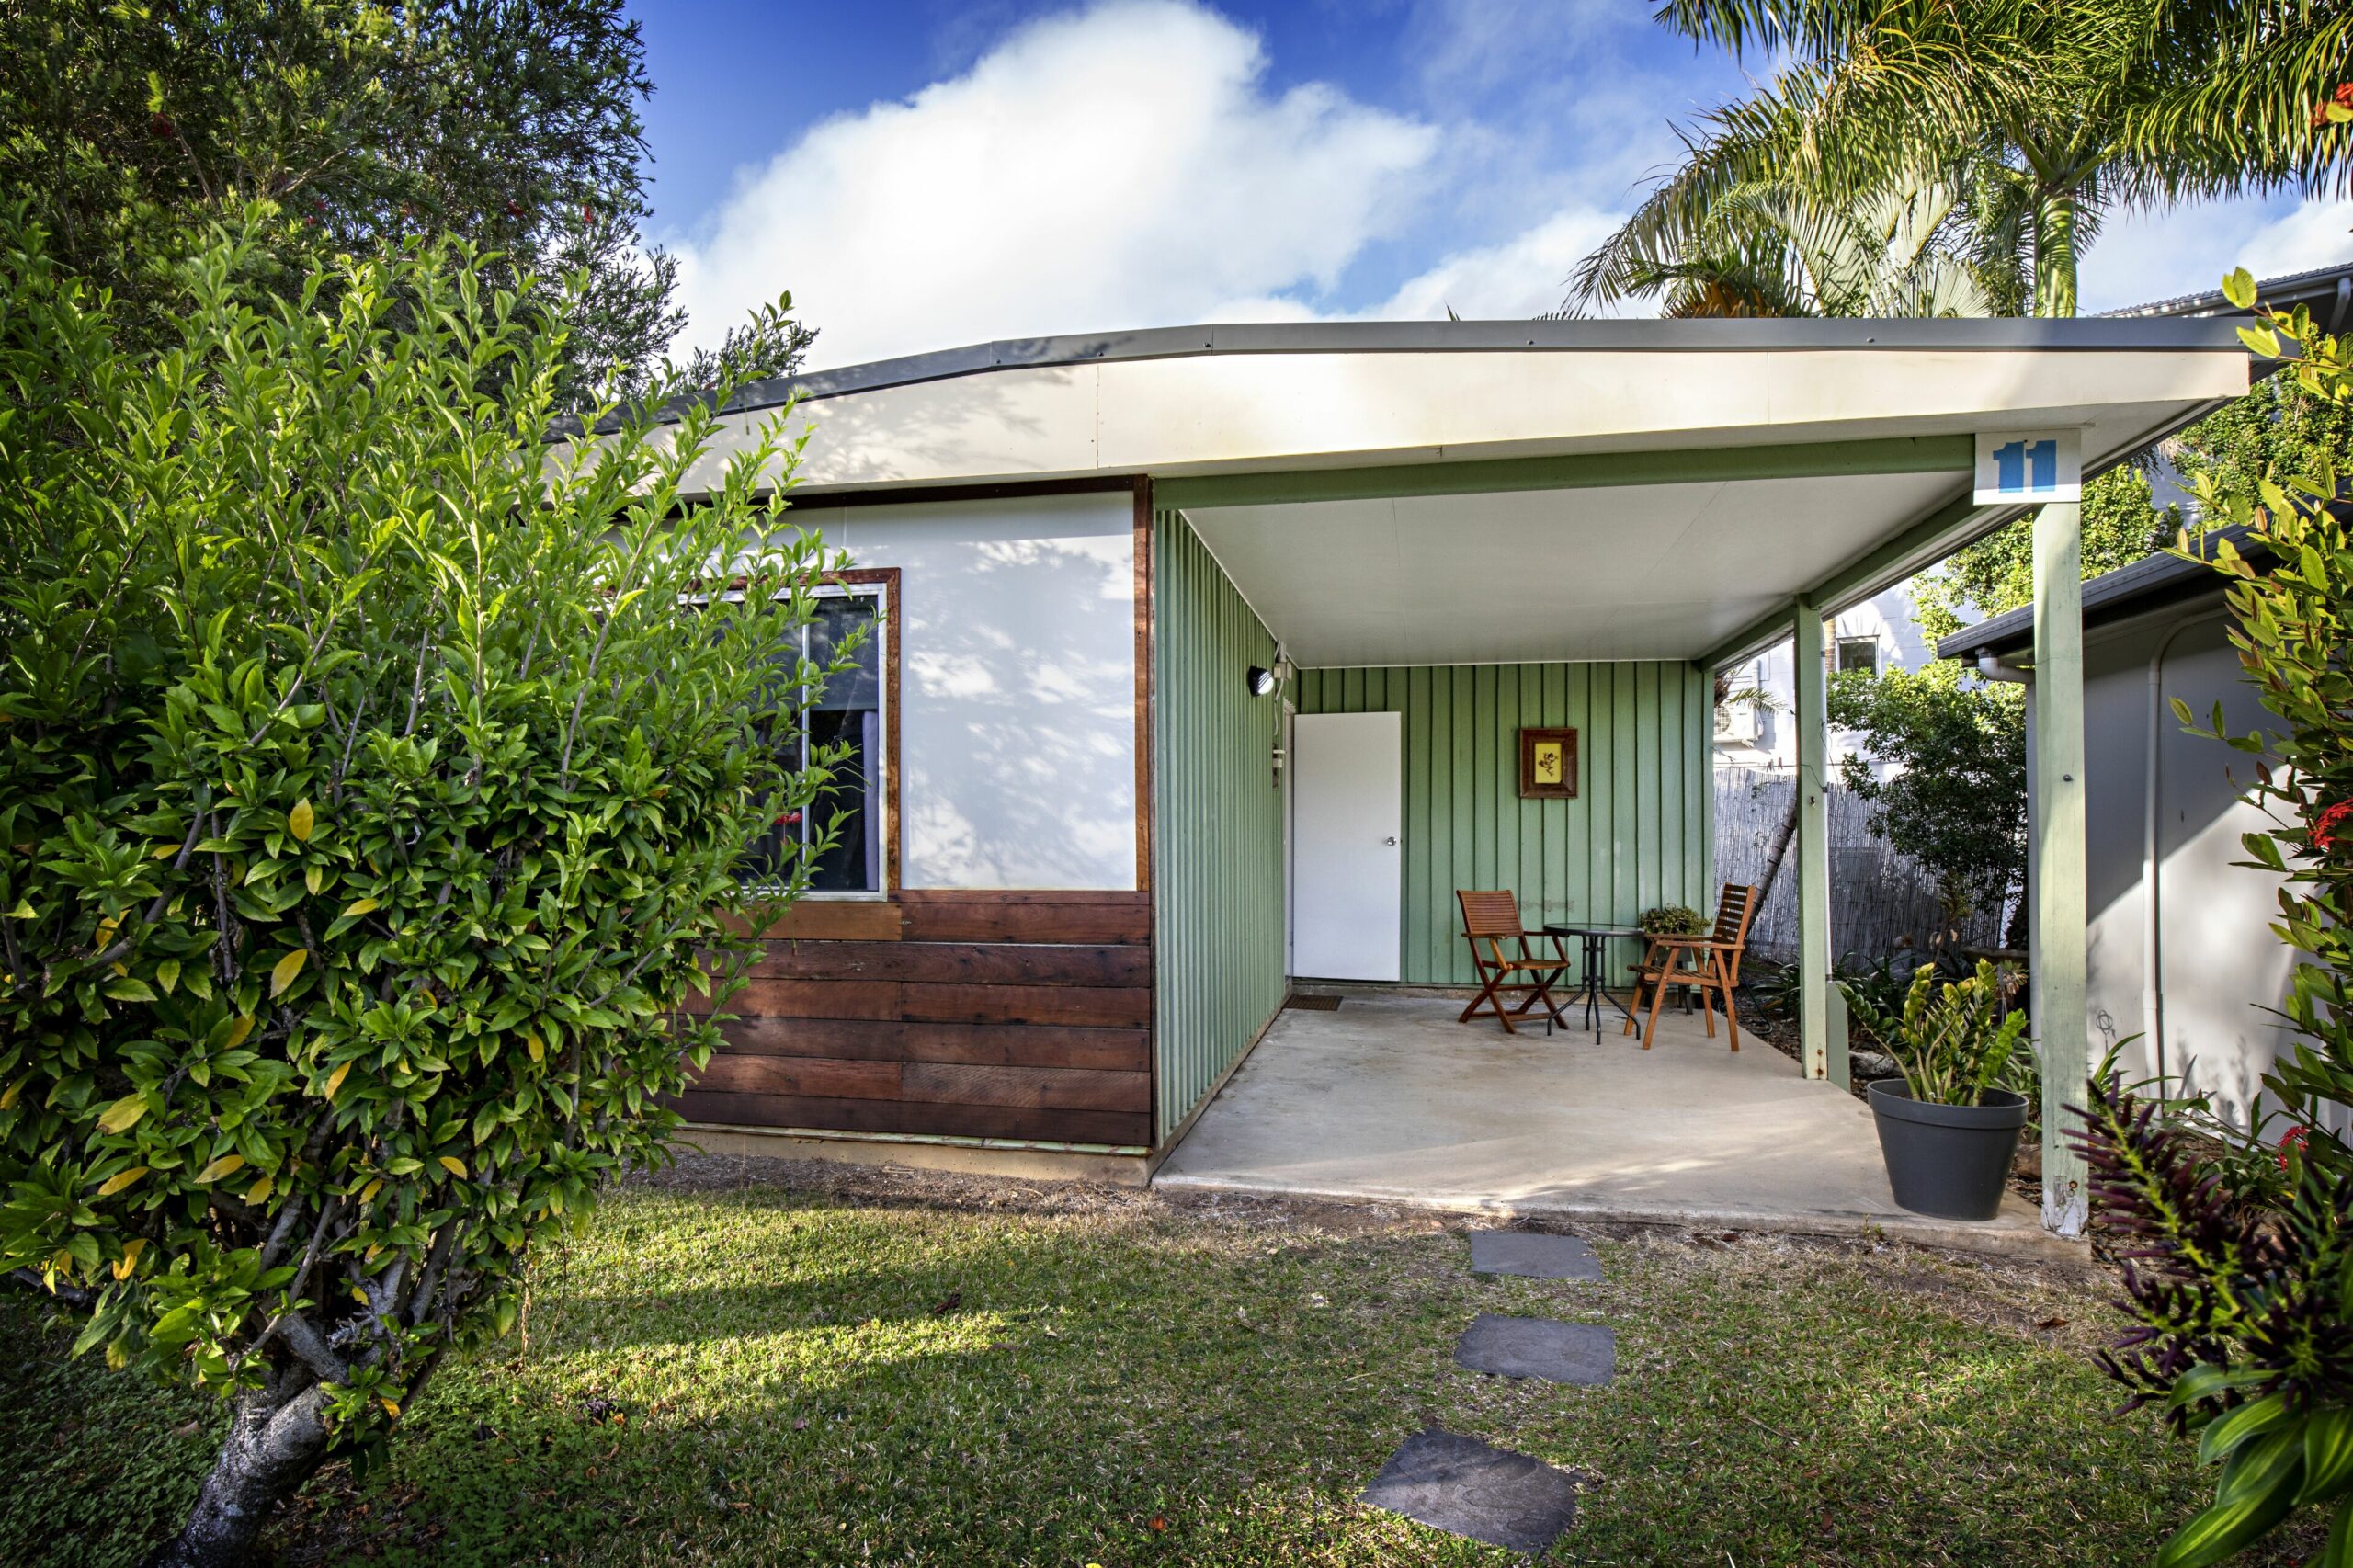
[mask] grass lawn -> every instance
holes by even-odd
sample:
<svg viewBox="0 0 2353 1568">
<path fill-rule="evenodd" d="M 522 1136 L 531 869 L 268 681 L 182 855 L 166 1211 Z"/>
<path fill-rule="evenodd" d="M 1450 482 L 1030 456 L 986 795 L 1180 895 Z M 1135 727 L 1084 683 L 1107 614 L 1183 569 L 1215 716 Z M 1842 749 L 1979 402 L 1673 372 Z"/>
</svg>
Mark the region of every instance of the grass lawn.
<svg viewBox="0 0 2353 1568">
<path fill-rule="evenodd" d="M 361 1481 L 332 1466 L 269 1537 L 283 1562 L 658 1563 L 1194 1564 L 1504 1563 L 1520 1559 L 1358 1506 L 1352 1498 L 1404 1437 L 1434 1423 L 1580 1470 L 1590 1480 L 1579 1522 L 1546 1561 L 1556 1563 L 2133 1563 L 2195 1508 L 2206 1483 L 2148 1418 L 2112 1419 L 2113 1393 L 2084 1357 L 2110 1325 L 2100 1280 L 1916 1252 L 1747 1238 L 1638 1237 L 1600 1243 L 1602 1285 L 1472 1277 L 1459 1225 L 1396 1212 L 1195 1201 L 767 1166 L 791 1185 L 741 1185 L 738 1162 L 697 1161 L 685 1172 L 611 1197 L 588 1233 L 541 1265 L 523 1342 L 449 1369 L 414 1409 L 387 1467 Z M 0 1562 L 130 1564 L 185 1506 L 210 1456 L 218 1413 L 63 1355 L 21 1297 L 0 1300 L 0 1446 L 17 1479 L 0 1492 Z M 1618 1331 L 1619 1379 L 1597 1391 L 1483 1378 L 1451 1366 L 1453 1339 L 1478 1311 L 1597 1320 Z"/>
</svg>

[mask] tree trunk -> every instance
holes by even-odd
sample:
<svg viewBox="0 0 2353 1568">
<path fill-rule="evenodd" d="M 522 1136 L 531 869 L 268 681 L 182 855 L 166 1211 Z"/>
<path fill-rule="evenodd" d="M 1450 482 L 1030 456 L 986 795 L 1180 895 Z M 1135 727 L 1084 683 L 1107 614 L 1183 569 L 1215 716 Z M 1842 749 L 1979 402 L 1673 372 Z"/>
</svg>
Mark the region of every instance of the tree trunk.
<svg viewBox="0 0 2353 1568">
<path fill-rule="evenodd" d="M 233 1424 L 180 1536 L 158 1549 L 146 1560 L 146 1568 L 243 1568 L 252 1561 L 256 1540 L 274 1505 L 301 1487 L 324 1458 L 330 1437 L 322 1418 L 326 1397 L 324 1386 L 297 1371 L 282 1371 L 272 1390 L 253 1391 L 237 1398 Z"/>
<path fill-rule="evenodd" d="M 2073 191 L 2046 194 L 2037 205 L 2034 252 L 2034 313 L 2040 317 L 2070 318 L 2077 313 L 2077 258 L 2076 200 Z"/>
<path fill-rule="evenodd" d="M 1767 903 L 1794 835 L 1798 824 L 1800 790 L 1793 789 L 1789 810 L 1776 830 L 1768 848 L 1765 867 L 1756 899 L 1756 908 L 1761 913 Z"/>
</svg>

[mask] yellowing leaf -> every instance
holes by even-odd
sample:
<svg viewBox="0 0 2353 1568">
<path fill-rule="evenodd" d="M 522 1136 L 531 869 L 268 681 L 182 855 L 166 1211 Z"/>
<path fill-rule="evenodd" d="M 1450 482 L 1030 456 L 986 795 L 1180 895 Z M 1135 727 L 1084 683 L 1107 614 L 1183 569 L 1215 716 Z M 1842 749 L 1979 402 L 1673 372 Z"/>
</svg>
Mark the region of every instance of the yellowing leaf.
<svg viewBox="0 0 2353 1568">
<path fill-rule="evenodd" d="M 180 846 L 176 844 L 166 842 L 156 846 L 151 852 L 151 859 L 159 860 L 170 858 L 177 853 Z"/>
<path fill-rule="evenodd" d="M 246 1162 L 242 1154 L 233 1153 L 217 1158 L 205 1166 L 195 1177 L 197 1184 L 209 1184 L 243 1167 Z"/>
<path fill-rule="evenodd" d="M 354 901 L 342 911 L 343 917 L 356 917 L 374 911 L 380 906 L 378 901 L 370 897 L 364 897 Z"/>
<path fill-rule="evenodd" d="M 314 823 L 313 810 L 308 800 L 298 801 L 288 815 L 288 829 L 298 841 L 306 842 L 312 837 Z"/>
<path fill-rule="evenodd" d="M 444 1155 L 439 1157 L 438 1163 L 454 1176 L 461 1179 L 465 1178 L 469 1173 L 463 1161 L 454 1156 Z"/>
<path fill-rule="evenodd" d="M 255 1026 L 255 1019 L 251 1014 L 237 1017 L 225 1043 L 225 1049 L 235 1049 L 249 1036 Z"/>
<path fill-rule="evenodd" d="M 249 1204 L 257 1204 L 265 1202 L 274 1189 L 274 1178 L 266 1175 L 244 1193 L 244 1201 Z"/>
<path fill-rule="evenodd" d="M 383 1181 L 380 1178 L 369 1182 L 362 1190 L 359 1200 L 364 1204 L 371 1201 L 383 1186 Z"/>
<path fill-rule="evenodd" d="M 324 1087 L 324 1097 L 332 1100 L 350 1070 L 351 1062 L 347 1061 L 336 1067 L 330 1075 Z"/>
<path fill-rule="evenodd" d="M 175 959 L 160 961 L 156 970 L 156 980 L 165 993 L 169 994 L 175 990 L 182 967 L 181 960 Z"/>
<path fill-rule="evenodd" d="M 283 993 L 293 982 L 301 971 L 308 957 L 307 949 L 296 949 L 281 958 L 272 970 L 270 994 L 274 997 Z"/>
<path fill-rule="evenodd" d="M 315 895 L 320 892 L 323 885 L 325 869 L 322 866 L 314 864 L 305 869 L 304 879 L 307 891 Z"/>
<path fill-rule="evenodd" d="M 28 900 L 20 899 L 17 904 L 8 912 L 8 918 L 22 919 L 37 918 L 37 913 Z"/>
<path fill-rule="evenodd" d="M 113 1267 L 113 1276 L 118 1280 L 125 1279 L 135 1267 L 138 1260 L 147 1244 L 145 1238 L 134 1238 L 124 1244 L 124 1256 Z"/>
<path fill-rule="evenodd" d="M 97 1196 L 102 1198 L 111 1196 L 130 1187 L 149 1172 L 149 1166 L 137 1165 L 119 1173 L 107 1180 L 99 1187 Z"/>
<path fill-rule="evenodd" d="M 401 1413 L 401 1406 L 397 1402 L 388 1397 L 380 1396 L 380 1403 L 389 1417 L 396 1420 Z"/>
<path fill-rule="evenodd" d="M 542 1062 L 544 1055 L 544 1046 L 539 1035 L 533 1031 L 527 1031 L 525 1037 L 529 1057 L 535 1062 Z"/>
<path fill-rule="evenodd" d="M 121 1132 L 135 1123 L 147 1112 L 147 1103 L 142 1095 L 134 1094 L 118 1100 L 100 1116 L 97 1125 L 101 1132 L 110 1134 Z"/>
<path fill-rule="evenodd" d="M 0 1111 L 4 1111 L 12 1108 L 28 1079 L 20 1079 L 4 1092 L 0 1092 Z"/>
</svg>

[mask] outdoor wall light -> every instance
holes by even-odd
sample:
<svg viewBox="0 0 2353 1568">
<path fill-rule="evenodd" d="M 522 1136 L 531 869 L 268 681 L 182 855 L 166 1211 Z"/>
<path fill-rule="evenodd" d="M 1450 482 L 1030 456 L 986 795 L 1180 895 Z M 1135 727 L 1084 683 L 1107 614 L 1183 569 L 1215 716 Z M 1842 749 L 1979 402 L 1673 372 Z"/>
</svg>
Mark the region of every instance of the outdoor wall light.
<svg viewBox="0 0 2353 1568">
<path fill-rule="evenodd" d="M 1264 698 L 1273 694 L 1278 685 L 1278 677 L 1273 670 L 1260 666 L 1253 665 L 1248 668 L 1245 678 L 1249 695 L 1257 698 Z"/>
</svg>

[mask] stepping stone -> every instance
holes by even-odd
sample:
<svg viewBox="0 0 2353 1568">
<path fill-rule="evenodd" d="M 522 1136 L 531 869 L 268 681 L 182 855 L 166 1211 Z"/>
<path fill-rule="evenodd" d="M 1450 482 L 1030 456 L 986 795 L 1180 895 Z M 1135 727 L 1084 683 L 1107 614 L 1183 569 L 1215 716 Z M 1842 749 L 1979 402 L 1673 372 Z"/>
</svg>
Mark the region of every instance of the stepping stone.
<svg viewBox="0 0 2353 1568">
<path fill-rule="evenodd" d="M 1589 1245 L 1577 1238 L 1516 1230 L 1494 1230 L 1471 1233 L 1472 1266 L 1473 1272 L 1553 1279 L 1598 1280 L 1603 1278 L 1597 1258 Z"/>
<path fill-rule="evenodd" d="M 1605 1325 L 1481 1313 L 1459 1340 L 1455 1359 L 1460 1366 L 1479 1372 L 1583 1386 L 1604 1386 L 1614 1379 L 1615 1333 Z"/>
<path fill-rule="evenodd" d="M 1575 1476 L 1529 1456 L 1498 1449 L 1475 1439 L 1431 1427 L 1408 1438 L 1361 1494 L 1361 1501 L 1442 1530 L 1534 1555 L 1542 1553 L 1574 1520 L 1577 1488 Z"/>
</svg>

